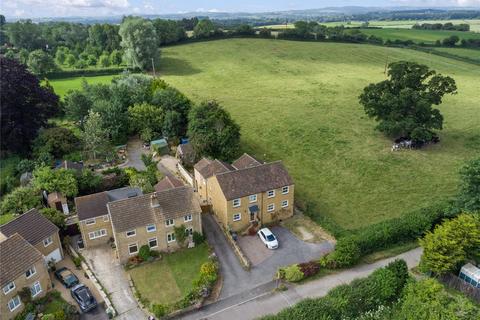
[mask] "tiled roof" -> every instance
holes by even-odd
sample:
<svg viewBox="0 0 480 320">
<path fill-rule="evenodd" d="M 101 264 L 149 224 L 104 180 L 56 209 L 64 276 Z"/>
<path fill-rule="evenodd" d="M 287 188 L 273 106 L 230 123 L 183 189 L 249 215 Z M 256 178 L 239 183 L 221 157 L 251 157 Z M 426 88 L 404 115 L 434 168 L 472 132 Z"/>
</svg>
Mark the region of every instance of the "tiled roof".
<svg viewBox="0 0 480 320">
<path fill-rule="evenodd" d="M 232 166 L 237 170 L 255 166 L 259 165 L 263 164 L 262 163 L 250 155 L 246 153 L 243 154 L 243 155 L 232 163 Z"/>
<path fill-rule="evenodd" d="M 230 171 L 235 170 L 231 165 L 225 162 L 215 159 L 217 160 L 211 160 L 204 158 L 198 162 L 194 167 L 204 178 L 208 178 L 214 175 Z"/>
<path fill-rule="evenodd" d="M 201 213 L 201 209 L 197 199 L 194 195 L 192 187 L 187 186 L 184 186 L 176 188 L 144 195 L 132 198 L 112 202 L 108 204 L 111 217 L 112 224 L 116 232 L 124 232 L 139 227 L 145 226 L 149 224 L 162 222 L 167 219 L 172 219 L 180 217 L 190 213 Z"/>
<path fill-rule="evenodd" d="M 1 226 L 0 227 L 0 232 L 9 237 L 17 233 L 32 245 L 35 245 L 58 231 L 58 227 L 45 217 L 39 213 L 37 209 L 32 209 L 13 220 Z"/>
<path fill-rule="evenodd" d="M 40 260 L 43 260 L 43 255 L 35 248 L 18 234 L 14 234 L 4 241 L 0 242 L 0 287 L 3 287 L 11 281 L 13 281 L 28 270 L 31 267 Z"/>
<path fill-rule="evenodd" d="M 75 204 L 79 221 L 80 221 L 106 215 L 108 214 L 107 205 L 108 202 L 114 201 L 137 196 L 142 195 L 142 191 L 139 188 L 125 187 L 122 188 L 106 191 L 75 198 Z"/>
<path fill-rule="evenodd" d="M 155 191 L 158 192 L 171 189 L 173 188 L 180 187 L 184 185 L 182 181 L 178 179 L 173 176 L 167 175 L 167 176 L 157 183 L 154 187 Z"/>
<path fill-rule="evenodd" d="M 227 200 L 230 200 L 257 193 L 265 192 L 269 190 L 280 188 L 284 186 L 292 185 L 293 181 L 281 161 L 278 161 L 270 163 L 219 174 L 216 175 L 220 186 Z"/>
</svg>

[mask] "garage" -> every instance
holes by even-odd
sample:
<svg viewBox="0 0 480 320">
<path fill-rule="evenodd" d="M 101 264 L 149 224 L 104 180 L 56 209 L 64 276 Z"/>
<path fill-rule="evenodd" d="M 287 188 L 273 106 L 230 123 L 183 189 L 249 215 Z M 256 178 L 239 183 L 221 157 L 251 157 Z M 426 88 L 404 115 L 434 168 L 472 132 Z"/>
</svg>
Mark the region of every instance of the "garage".
<svg viewBox="0 0 480 320">
<path fill-rule="evenodd" d="M 62 253 L 60 249 L 61 248 L 58 248 L 56 249 L 46 256 L 44 258 L 46 263 L 47 263 L 53 259 L 55 262 L 56 263 L 57 263 L 62 260 Z"/>
</svg>

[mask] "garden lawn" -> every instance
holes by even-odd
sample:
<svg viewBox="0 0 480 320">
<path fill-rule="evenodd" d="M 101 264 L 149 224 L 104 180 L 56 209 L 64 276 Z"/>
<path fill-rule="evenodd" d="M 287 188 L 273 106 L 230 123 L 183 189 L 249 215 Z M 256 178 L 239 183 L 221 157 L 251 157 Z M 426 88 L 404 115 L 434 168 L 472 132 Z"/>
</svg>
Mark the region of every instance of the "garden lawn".
<svg viewBox="0 0 480 320">
<path fill-rule="evenodd" d="M 453 35 L 457 36 L 461 39 L 480 39 L 480 33 L 472 32 L 451 31 L 443 30 L 426 30 L 416 29 L 394 28 L 382 28 L 380 29 L 359 29 L 364 33 L 368 35 L 374 35 L 383 39 L 384 41 L 389 40 L 403 40 L 401 41 L 411 40 L 416 43 L 422 42 L 426 44 L 433 44 L 438 40 L 442 41 L 444 39 Z"/>
<path fill-rule="evenodd" d="M 208 261 L 209 251 L 207 244 L 203 244 L 191 249 L 186 249 L 170 254 L 164 254 L 161 260 L 134 268 L 128 271 L 137 289 L 143 298 L 147 298 L 152 303 L 157 303 L 166 304 L 173 303 L 179 300 L 193 288 L 192 282 L 198 277 L 201 265 Z"/>
<path fill-rule="evenodd" d="M 465 162 L 480 153 L 480 106 L 478 102 L 480 67 L 452 59 L 407 49 L 358 44 L 326 43 L 257 39 L 228 39 L 168 47 L 162 50 L 161 76 L 196 102 L 208 99 L 217 99 L 240 125 L 243 150 L 265 160 L 283 160 L 295 182 L 296 199 L 316 204 L 315 220 L 321 221 L 320 217 L 327 217 L 343 228 L 353 229 L 398 216 L 413 209 L 438 202 L 455 194 L 458 183 L 458 170 Z M 358 96 L 367 84 L 385 79 L 385 63 L 398 60 L 417 61 L 454 78 L 458 86 L 458 94 L 446 97 L 440 109 L 445 119 L 444 130 L 439 133 L 442 143 L 419 150 L 390 152 L 392 141 L 373 129 L 377 123 L 367 117 L 358 102 Z"/>
<path fill-rule="evenodd" d="M 58 79 L 53 79 L 49 81 L 53 88 L 56 94 L 63 98 L 69 90 L 81 89 L 83 80 L 87 81 L 88 84 L 109 84 L 116 75 L 104 75 L 100 76 L 94 76 L 74 77 Z"/>
</svg>

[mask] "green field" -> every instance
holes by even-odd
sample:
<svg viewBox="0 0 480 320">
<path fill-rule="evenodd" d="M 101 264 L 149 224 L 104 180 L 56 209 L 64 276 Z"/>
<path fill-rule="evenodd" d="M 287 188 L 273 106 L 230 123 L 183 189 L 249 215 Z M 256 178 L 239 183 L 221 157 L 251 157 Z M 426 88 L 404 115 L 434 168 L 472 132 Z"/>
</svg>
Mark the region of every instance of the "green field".
<svg viewBox="0 0 480 320">
<path fill-rule="evenodd" d="M 479 50 L 475 49 L 459 48 L 453 48 L 440 47 L 433 49 L 436 51 L 445 52 L 456 56 L 463 57 L 475 60 L 480 61 L 480 48 Z"/>
<path fill-rule="evenodd" d="M 383 39 L 384 40 L 411 40 L 417 43 L 423 42 L 427 44 L 433 44 L 437 40 L 442 40 L 453 35 L 457 35 L 461 39 L 480 39 L 480 33 L 470 32 L 453 31 L 437 30 L 421 30 L 415 29 L 393 28 L 383 28 L 381 29 L 359 29 L 364 33 L 368 35 L 374 35 Z"/>
<path fill-rule="evenodd" d="M 66 93 L 70 90 L 81 89 L 83 79 L 88 82 L 86 83 L 93 84 L 109 84 L 115 75 L 103 75 L 101 76 L 94 76 L 76 77 L 61 79 L 56 79 L 48 80 L 54 89 L 55 92 L 61 97 L 65 96 Z"/>
<path fill-rule="evenodd" d="M 241 126 L 242 140 L 245 151 L 251 152 L 261 159 L 272 160 L 282 159 L 295 180 L 297 197 L 317 204 L 318 214 L 327 216 L 345 228 L 355 228 L 400 215 L 407 211 L 442 200 L 454 194 L 458 181 L 458 170 L 464 162 L 480 153 L 480 123 L 478 98 L 480 73 L 480 67 L 451 59 L 406 49 L 366 45 L 249 39 L 228 39 L 165 48 L 162 53 L 161 73 L 164 79 L 185 93 L 195 101 L 215 98 L 227 109 Z M 440 134 L 441 143 L 418 151 L 390 152 L 391 141 L 374 130 L 375 122 L 367 118 L 358 102 L 358 96 L 367 84 L 385 79 L 384 70 L 385 63 L 401 59 L 418 61 L 456 79 L 460 93 L 445 98 L 441 110 L 445 118 L 444 129 Z"/>
</svg>

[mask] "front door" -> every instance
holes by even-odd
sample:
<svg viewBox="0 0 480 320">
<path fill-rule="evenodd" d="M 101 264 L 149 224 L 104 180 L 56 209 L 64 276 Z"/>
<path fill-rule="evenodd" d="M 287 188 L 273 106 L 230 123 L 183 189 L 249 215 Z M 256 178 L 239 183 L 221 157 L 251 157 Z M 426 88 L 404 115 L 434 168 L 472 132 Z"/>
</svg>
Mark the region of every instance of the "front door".
<svg viewBox="0 0 480 320">
<path fill-rule="evenodd" d="M 251 222 L 255 221 L 255 212 L 250 212 L 250 222 Z"/>
</svg>

